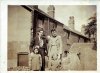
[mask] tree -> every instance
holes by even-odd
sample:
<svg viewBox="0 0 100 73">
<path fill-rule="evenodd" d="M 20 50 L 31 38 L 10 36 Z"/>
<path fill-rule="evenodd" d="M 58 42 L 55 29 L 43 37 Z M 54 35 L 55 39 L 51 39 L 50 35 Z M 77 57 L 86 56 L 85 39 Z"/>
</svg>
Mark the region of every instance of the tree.
<svg viewBox="0 0 100 73">
<path fill-rule="evenodd" d="M 88 20 L 90 20 L 90 21 L 86 27 L 85 28 L 85 35 L 86 33 L 89 37 L 90 38 L 92 34 L 95 38 L 95 34 L 97 31 L 97 24 L 96 13 L 95 15 L 89 18 Z"/>
<path fill-rule="evenodd" d="M 97 38 L 96 40 L 97 33 L 96 35 L 97 31 L 97 21 L 96 14 L 95 12 L 94 16 L 91 17 L 87 20 L 91 20 L 90 21 L 86 27 L 85 28 L 85 34 L 87 34 L 91 40 L 91 36 L 92 34 L 93 36 L 92 40 L 93 39 L 94 39 L 93 44 L 94 42 L 94 47 L 92 48 L 96 50 L 97 46 L 96 47 L 97 43 Z"/>
</svg>

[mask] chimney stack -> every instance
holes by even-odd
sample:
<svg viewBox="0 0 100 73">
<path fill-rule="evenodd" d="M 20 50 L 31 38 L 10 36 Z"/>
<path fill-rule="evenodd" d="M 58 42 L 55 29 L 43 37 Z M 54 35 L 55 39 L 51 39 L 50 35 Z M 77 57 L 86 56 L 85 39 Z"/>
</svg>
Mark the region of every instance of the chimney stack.
<svg viewBox="0 0 100 73">
<path fill-rule="evenodd" d="M 55 7 L 53 5 L 49 5 L 48 10 L 48 12 L 47 12 L 49 16 L 51 16 L 53 19 L 55 16 Z"/>
<path fill-rule="evenodd" d="M 38 9 L 38 5 L 33 5 L 33 8 Z"/>
<path fill-rule="evenodd" d="M 68 21 L 68 25 L 73 31 L 74 29 L 75 24 L 74 17 L 75 16 L 70 16 Z"/>
</svg>

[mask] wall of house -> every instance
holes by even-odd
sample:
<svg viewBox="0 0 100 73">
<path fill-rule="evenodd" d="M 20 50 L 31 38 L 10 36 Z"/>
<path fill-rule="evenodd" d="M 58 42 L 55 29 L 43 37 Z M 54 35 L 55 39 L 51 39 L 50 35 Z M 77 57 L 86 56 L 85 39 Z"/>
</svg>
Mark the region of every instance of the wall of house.
<svg viewBox="0 0 100 73">
<path fill-rule="evenodd" d="M 45 34 L 48 35 L 50 34 L 49 27 L 48 23 L 49 24 L 48 20 L 49 21 L 50 20 L 46 19 L 44 21 L 44 26 Z"/>
<path fill-rule="evenodd" d="M 66 49 L 67 45 L 66 46 L 67 41 L 67 37 L 66 33 L 63 29 L 63 25 L 58 23 L 57 26 L 56 30 L 58 35 L 60 35 L 62 39 L 62 43 L 63 51 Z"/>
<path fill-rule="evenodd" d="M 70 45 L 71 44 L 72 44 L 76 42 L 78 42 L 79 37 L 77 37 L 79 36 L 71 32 L 69 36 Z"/>
<path fill-rule="evenodd" d="M 80 36 L 79 42 L 82 43 L 84 42 L 84 39 L 81 37 Z"/>
<path fill-rule="evenodd" d="M 64 44 L 65 48 L 64 46 L 65 49 L 63 49 L 68 51 L 73 43 L 84 43 L 86 39 L 87 43 L 88 41 L 89 40 L 81 36 L 71 32 L 67 30 L 65 30 L 66 34 L 65 35 L 67 36 L 64 36 L 64 41 L 63 39 Z"/>
<path fill-rule="evenodd" d="M 51 35 L 51 30 L 53 29 L 54 23 L 53 22 L 49 20 L 49 25 L 48 23 L 49 27 L 49 32 L 50 34 L 48 35 Z"/>
<path fill-rule="evenodd" d="M 20 6 L 10 6 L 12 5 L 8 6 L 8 68 L 11 67 L 16 67 L 17 65 L 17 60 L 18 62 L 17 57 L 17 56 L 19 52 L 29 52 L 30 36 L 31 38 L 30 34 L 31 22 L 31 13 L 27 10 L 24 8 Z"/>
<path fill-rule="evenodd" d="M 64 32 L 62 39 L 63 45 L 63 51 L 70 49 L 69 48 L 69 44 L 67 43 L 68 41 L 67 42 L 68 38 L 68 33 Z"/>
</svg>

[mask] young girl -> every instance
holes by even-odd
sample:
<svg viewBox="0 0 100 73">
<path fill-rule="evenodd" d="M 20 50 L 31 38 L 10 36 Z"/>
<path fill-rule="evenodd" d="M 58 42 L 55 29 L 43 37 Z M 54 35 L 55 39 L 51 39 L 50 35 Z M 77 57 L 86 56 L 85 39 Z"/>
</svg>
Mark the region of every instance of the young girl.
<svg viewBox="0 0 100 73">
<path fill-rule="evenodd" d="M 35 46 L 35 47 L 32 53 L 30 53 L 29 58 L 29 66 L 31 70 L 38 71 L 41 69 L 42 64 L 41 55 L 37 52 L 39 52 L 38 48 L 39 50 L 39 46 Z"/>
<path fill-rule="evenodd" d="M 60 69 L 60 60 L 58 59 L 58 55 L 56 54 L 54 54 L 51 59 L 50 61 L 49 59 L 49 70 L 54 71 L 56 71 Z"/>
</svg>

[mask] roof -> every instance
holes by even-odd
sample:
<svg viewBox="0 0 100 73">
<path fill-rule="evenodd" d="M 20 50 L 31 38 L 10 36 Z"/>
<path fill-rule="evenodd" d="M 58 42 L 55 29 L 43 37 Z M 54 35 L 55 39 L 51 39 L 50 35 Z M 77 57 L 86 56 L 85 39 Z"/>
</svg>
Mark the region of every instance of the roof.
<svg viewBox="0 0 100 73">
<path fill-rule="evenodd" d="M 56 22 L 61 23 L 59 24 L 65 25 L 54 18 L 50 16 L 46 13 L 40 9 L 38 8 L 39 9 L 34 8 L 34 10 L 31 6 L 27 5 L 22 5 L 22 7 L 23 7 L 30 11 L 30 12 L 35 10 L 36 11 L 48 18 L 55 21 Z"/>
<path fill-rule="evenodd" d="M 40 9 L 35 9 L 37 8 L 33 9 L 32 7 L 24 5 L 21 5 L 25 8 L 26 6 L 26 10 L 28 7 L 30 12 L 31 9 L 31 11 L 35 11 L 34 10 L 49 18 L 50 19 L 54 20 L 54 21 L 59 23 L 63 25 L 63 29 L 67 30 L 79 35 L 84 37 L 88 39 L 90 39 L 88 37 L 79 32 L 75 30 L 73 30 L 70 28 L 64 25 L 64 24 L 53 18 L 46 13 Z"/>
<path fill-rule="evenodd" d="M 79 35 L 89 39 L 89 38 L 80 32 L 70 28 L 64 25 L 63 27 L 64 29 L 72 32 Z"/>
</svg>

